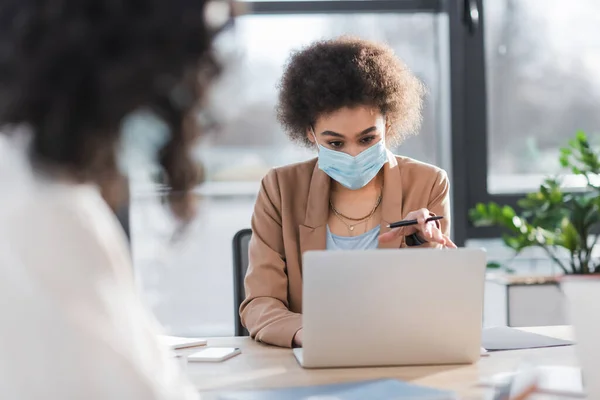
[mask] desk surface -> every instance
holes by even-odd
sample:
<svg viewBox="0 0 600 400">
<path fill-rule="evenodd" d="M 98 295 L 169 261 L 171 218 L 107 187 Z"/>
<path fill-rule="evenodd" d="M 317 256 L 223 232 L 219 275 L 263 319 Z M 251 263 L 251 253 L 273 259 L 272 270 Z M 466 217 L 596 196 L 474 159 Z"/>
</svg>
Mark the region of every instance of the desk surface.
<svg viewBox="0 0 600 400">
<path fill-rule="evenodd" d="M 315 385 L 383 378 L 394 378 L 422 385 L 455 391 L 464 399 L 480 399 L 483 395 L 482 389 L 475 387 L 481 378 L 498 373 L 514 371 L 523 360 L 533 361 L 538 364 L 551 365 L 576 366 L 577 362 L 573 346 L 524 350 L 493 352 L 487 357 L 482 357 L 478 363 L 470 365 L 364 368 L 307 370 L 299 366 L 290 350 L 262 345 L 246 337 L 208 338 L 208 346 L 241 347 L 242 354 L 222 363 L 190 363 L 187 368 L 191 378 L 200 391 L 210 396 L 210 392 L 225 390 L 252 389 Z M 528 331 L 568 340 L 573 340 L 572 329 L 566 326 L 521 328 Z"/>
</svg>

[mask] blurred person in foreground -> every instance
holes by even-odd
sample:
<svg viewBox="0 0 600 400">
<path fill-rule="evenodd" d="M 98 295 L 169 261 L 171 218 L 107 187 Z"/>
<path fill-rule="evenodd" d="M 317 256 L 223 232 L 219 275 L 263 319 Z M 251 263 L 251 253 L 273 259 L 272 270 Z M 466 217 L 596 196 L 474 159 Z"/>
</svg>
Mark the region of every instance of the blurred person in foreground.
<svg viewBox="0 0 600 400">
<path fill-rule="evenodd" d="M 164 0 L 63 0 L 59 1 L 5 0 L 0 8 L 0 181 L 3 189 L 0 198 L 0 343 L 0 399 L 197 399 L 197 394 L 157 336 L 157 325 L 136 295 L 131 262 L 125 235 L 106 201 L 116 206 L 122 197 L 118 159 L 122 123 L 130 114 L 142 109 L 155 114 L 169 129 L 169 136 L 157 155 L 172 190 L 180 195 L 171 208 L 183 224 L 193 216 L 189 191 L 196 183 L 196 169 L 187 154 L 197 134 L 192 116 L 198 111 L 203 96 L 221 68 L 211 46 L 216 35 L 230 21 L 232 4 L 223 2 Z M 137 132 L 140 143 L 147 139 L 142 132 Z"/>
</svg>

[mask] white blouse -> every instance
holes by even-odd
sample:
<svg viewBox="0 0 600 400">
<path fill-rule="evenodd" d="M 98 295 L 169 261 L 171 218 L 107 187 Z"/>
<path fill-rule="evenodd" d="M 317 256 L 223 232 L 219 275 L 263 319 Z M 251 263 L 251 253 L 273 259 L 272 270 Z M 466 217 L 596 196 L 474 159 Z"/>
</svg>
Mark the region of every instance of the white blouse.
<svg viewBox="0 0 600 400">
<path fill-rule="evenodd" d="M 93 186 L 48 182 L 34 176 L 25 156 L 24 146 L 0 134 L 0 399 L 37 399 L 131 399 L 198 399 L 198 394 L 182 373 L 178 364 L 158 340 L 159 326 L 138 298 L 133 280 L 132 266 L 125 236 L 114 215 Z"/>
</svg>

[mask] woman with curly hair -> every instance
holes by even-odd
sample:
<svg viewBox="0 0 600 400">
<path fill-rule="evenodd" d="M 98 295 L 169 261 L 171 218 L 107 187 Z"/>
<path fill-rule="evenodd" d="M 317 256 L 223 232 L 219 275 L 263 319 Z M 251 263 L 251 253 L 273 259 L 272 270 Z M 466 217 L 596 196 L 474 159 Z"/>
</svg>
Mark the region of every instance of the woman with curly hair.
<svg viewBox="0 0 600 400">
<path fill-rule="evenodd" d="M 205 91 L 220 69 L 212 48 L 213 38 L 229 19 L 230 3 L 175 0 L 60 0 L 4 0 L 0 8 L 0 141 L 0 287 L 2 323 L 0 327 L 0 399 L 195 399 L 198 394 L 159 339 L 157 325 L 136 294 L 132 266 L 125 235 L 100 193 L 115 205 L 122 196 L 117 162 L 121 127 L 127 116 L 141 109 L 160 117 L 170 132 L 157 156 L 177 201 L 172 202 L 174 213 L 183 223 L 192 216 L 189 191 L 196 183 L 197 173 L 188 153 L 196 134 L 193 117 Z M 138 142 L 149 141 L 153 131 L 136 132 Z"/>
<path fill-rule="evenodd" d="M 253 233 L 249 249 L 249 266 L 245 281 L 246 298 L 240 309 L 242 322 L 256 340 L 284 347 L 302 346 L 302 254 L 309 250 L 359 250 L 379 248 L 428 247 L 456 247 L 449 238 L 450 226 L 449 184 L 446 173 L 439 168 L 405 157 L 393 155 L 387 148 L 401 142 L 408 135 L 417 131 L 420 122 L 423 86 L 387 46 L 355 38 L 342 37 L 337 39 L 317 42 L 294 54 L 287 65 L 280 84 L 278 117 L 291 139 L 302 145 L 318 150 L 318 159 L 274 169 L 263 179 L 252 220 Z M 417 219 L 419 224 L 390 231 L 387 224 L 404 219 Z M 444 216 L 441 221 L 427 222 L 427 218 L 434 215 Z"/>
</svg>

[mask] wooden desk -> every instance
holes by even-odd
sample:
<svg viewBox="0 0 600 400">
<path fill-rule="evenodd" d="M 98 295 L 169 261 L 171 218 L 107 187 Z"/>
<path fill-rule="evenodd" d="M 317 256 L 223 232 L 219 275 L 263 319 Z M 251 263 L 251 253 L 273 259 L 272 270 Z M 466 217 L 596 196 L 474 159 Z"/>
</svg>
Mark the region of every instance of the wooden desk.
<svg viewBox="0 0 600 400">
<path fill-rule="evenodd" d="M 495 352 L 486 357 L 482 357 L 478 363 L 471 365 L 365 368 L 306 370 L 298 365 L 291 350 L 272 347 L 256 343 L 249 338 L 233 337 L 208 339 L 208 346 L 241 347 L 242 354 L 222 363 L 190 363 L 187 368 L 192 380 L 202 393 L 211 398 L 210 392 L 217 390 L 258 389 L 325 384 L 383 378 L 394 378 L 422 385 L 455 391 L 464 399 L 482 399 L 484 391 L 475 386 L 481 378 L 497 373 L 513 371 L 524 360 L 529 360 L 539 364 L 573 366 L 577 365 L 573 346 L 512 351 Z M 573 340 L 572 330 L 566 326 L 553 327 L 523 328 L 525 330 L 567 340 Z"/>
</svg>

